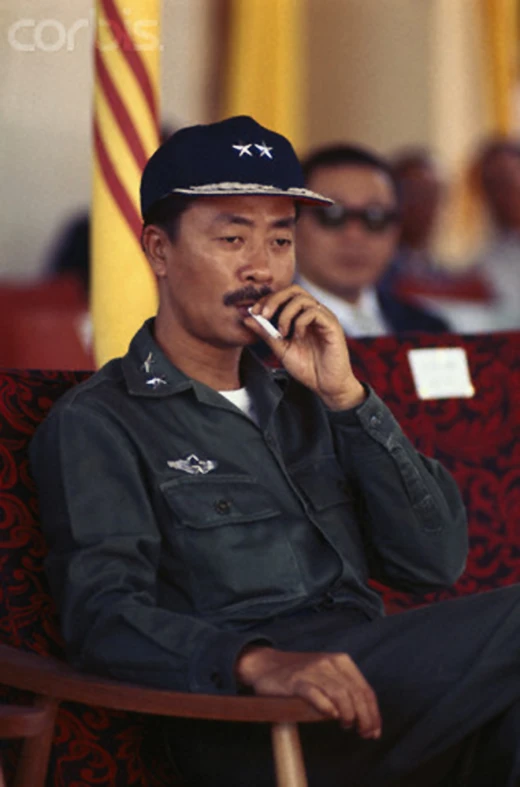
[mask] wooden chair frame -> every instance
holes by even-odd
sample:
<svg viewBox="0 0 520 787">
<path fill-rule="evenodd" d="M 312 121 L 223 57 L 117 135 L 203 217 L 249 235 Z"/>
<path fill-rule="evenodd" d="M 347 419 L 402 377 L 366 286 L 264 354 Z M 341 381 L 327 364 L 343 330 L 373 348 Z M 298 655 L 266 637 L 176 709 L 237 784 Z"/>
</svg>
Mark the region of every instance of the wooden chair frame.
<svg viewBox="0 0 520 787">
<path fill-rule="evenodd" d="M 32 707 L 7 705 L 0 707 L 0 738 L 19 737 L 24 739 L 22 750 L 16 773 L 15 787 L 44 787 L 51 749 L 56 716 L 61 702 L 69 701 L 111 709 L 176 717 L 248 722 L 266 722 L 271 724 L 273 754 L 278 787 L 308 787 L 298 729 L 298 723 L 324 721 L 324 717 L 300 698 L 222 696 L 186 693 L 156 689 L 104 679 L 78 672 L 67 664 L 51 657 L 25 652 L 13 647 L 0 644 L 0 682 L 7 686 L 31 692 L 36 696 Z M 2 776 L 0 767 L 0 787 L 2 787 Z"/>
</svg>

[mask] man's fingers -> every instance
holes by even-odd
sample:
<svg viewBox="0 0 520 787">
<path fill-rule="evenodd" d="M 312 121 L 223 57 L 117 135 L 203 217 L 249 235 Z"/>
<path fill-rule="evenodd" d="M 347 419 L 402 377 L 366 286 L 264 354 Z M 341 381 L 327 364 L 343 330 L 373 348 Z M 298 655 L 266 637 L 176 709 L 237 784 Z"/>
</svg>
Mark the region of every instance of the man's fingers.
<svg viewBox="0 0 520 787">
<path fill-rule="evenodd" d="M 356 723 L 360 734 L 364 737 L 380 738 L 382 722 L 376 695 L 357 666 L 347 654 L 338 654 L 336 665 L 346 681 L 349 688 L 350 696 L 356 710 Z"/>
<path fill-rule="evenodd" d="M 382 720 L 376 695 L 372 688 L 370 686 L 364 693 L 365 702 L 366 702 L 369 714 L 372 721 L 371 731 L 374 738 L 380 738 L 382 733 Z"/>
<path fill-rule="evenodd" d="M 379 738 L 381 733 L 381 721 L 374 693 L 356 666 L 352 662 L 349 676 L 343 671 L 338 671 L 333 661 L 326 668 L 327 676 L 322 674 L 318 680 L 309 680 L 303 678 L 295 682 L 293 686 L 294 691 L 311 702 L 320 710 L 333 718 L 337 718 L 347 728 L 355 725 L 360 735 L 365 738 Z"/>
<path fill-rule="evenodd" d="M 341 684 L 331 680 L 323 682 L 318 686 L 314 683 L 303 680 L 297 683 L 294 687 L 295 692 L 315 706 L 319 711 L 333 719 L 338 719 L 344 728 L 349 729 L 355 726 L 362 737 L 367 738 L 379 738 L 381 733 L 378 714 L 373 711 L 370 700 L 354 681 L 345 681 Z"/>
<path fill-rule="evenodd" d="M 326 716 L 336 720 L 340 717 L 340 712 L 335 703 L 330 699 L 322 688 L 305 681 L 300 681 L 295 688 L 297 694 L 312 704 L 315 708 Z"/>
<path fill-rule="evenodd" d="M 347 728 L 355 725 L 360 735 L 366 738 L 378 738 L 381 734 L 381 718 L 375 693 L 351 658 L 345 653 L 320 653 L 304 654 L 264 649 L 260 663 L 261 668 L 258 673 L 258 662 L 253 674 L 253 679 L 248 681 L 258 694 L 268 695 L 299 696 L 307 700 L 319 711 L 329 718 L 338 720 L 341 725 Z M 254 657 L 258 661 L 258 652 Z"/>
<path fill-rule="evenodd" d="M 381 734 L 381 722 L 378 709 L 374 707 L 368 692 L 355 685 L 351 691 L 352 700 L 355 708 L 356 716 L 356 724 L 359 734 L 365 738 L 379 738 Z"/>
<path fill-rule="evenodd" d="M 255 312 L 257 311 L 262 312 L 269 320 L 275 312 L 286 303 L 296 296 L 302 294 L 308 295 L 309 294 L 298 285 L 293 284 L 287 288 L 285 288 L 269 295 L 263 298 L 253 307 Z"/>
<path fill-rule="evenodd" d="M 319 321 L 323 324 L 328 324 L 324 319 L 324 313 L 319 304 L 313 304 L 302 310 L 294 322 L 294 338 L 298 340 L 302 340 L 304 339 L 307 327 L 313 323 Z"/>
<path fill-rule="evenodd" d="M 303 316 L 310 312 L 315 316 L 319 306 L 318 302 L 306 293 L 301 293 L 296 295 L 286 303 L 278 318 L 278 326 L 280 331 L 284 336 L 288 335 L 293 324 L 296 330 L 298 325 L 301 321 Z"/>
<path fill-rule="evenodd" d="M 353 660 L 346 654 L 328 654 L 313 664 L 308 674 L 302 674 L 293 686 L 294 690 L 316 704 L 316 700 L 322 703 L 325 713 L 324 695 L 336 710 L 336 717 L 345 725 L 355 725 L 360 735 L 365 738 L 378 738 L 381 734 L 381 720 L 376 695 Z M 308 692 L 312 693 L 313 700 Z"/>
</svg>

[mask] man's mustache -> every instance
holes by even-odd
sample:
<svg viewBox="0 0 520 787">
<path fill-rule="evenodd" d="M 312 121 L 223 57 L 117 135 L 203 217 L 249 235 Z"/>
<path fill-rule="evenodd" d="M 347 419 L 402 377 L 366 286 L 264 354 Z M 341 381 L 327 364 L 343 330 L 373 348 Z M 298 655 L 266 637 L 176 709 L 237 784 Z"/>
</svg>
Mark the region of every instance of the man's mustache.
<svg viewBox="0 0 520 787">
<path fill-rule="evenodd" d="M 247 285 L 247 286 L 238 290 L 225 294 L 223 298 L 223 302 L 225 306 L 231 306 L 244 301 L 253 301 L 255 302 L 272 293 L 272 289 L 266 285 L 259 288 L 257 288 L 252 285 Z"/>
</svg>

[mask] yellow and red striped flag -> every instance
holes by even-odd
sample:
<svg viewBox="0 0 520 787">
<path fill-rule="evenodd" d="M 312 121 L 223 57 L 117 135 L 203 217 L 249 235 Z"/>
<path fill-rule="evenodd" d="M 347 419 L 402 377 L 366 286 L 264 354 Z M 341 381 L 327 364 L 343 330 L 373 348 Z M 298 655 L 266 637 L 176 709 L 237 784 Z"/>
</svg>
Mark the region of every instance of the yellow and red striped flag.
<svg viewBox="0 0 520 787">
<path fill-rule="evenodd" d="M 304 37 L 305 5 L 304 0 L 231 0 L 229 47 L 227 55 L 226 82 L 224 90 L 223 115 L 249 114 L 263 125 L 288 137 L 298 152 L 305 144 L 305 105 L 304 86 L 306 82 L 305 74 Z"/>
<path fill-rule="evenodd" d="M 159 0 L 96 0 L 97 15 L 95 57 L 94 120 L 94 163 L 91 242 L 91 309 L 93 322 L 95 358 L 98 365 L 126 352 L 130 339 L 145 319 L 155 313 L 157 302 L 156 282 L 140 247 L 141 222 L 139 204 L 139 189 L 141 174 L 147 160 L 159 144 L 158 97 L 160 45 Z"/>
</svg>

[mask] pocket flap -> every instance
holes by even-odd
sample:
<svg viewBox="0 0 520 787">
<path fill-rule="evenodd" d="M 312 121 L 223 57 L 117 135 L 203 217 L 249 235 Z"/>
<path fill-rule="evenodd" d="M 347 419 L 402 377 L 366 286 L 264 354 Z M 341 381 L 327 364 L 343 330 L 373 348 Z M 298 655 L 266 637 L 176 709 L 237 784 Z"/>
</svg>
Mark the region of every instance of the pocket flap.
<svg viewBox="0 0 520 787">
<path fill-rule="evenodd" d="M 341 504 L 351 503 L 352 497 L 348 481 L 335 458 L 331 457 L 314 463 L 298 467 L 292 471 L 291 475 L 303 494 L 315 511 L 320 511 L 333 506 Z"/>
<path fill-rule="evenodd" d="M 161 484 L 161 489 L 169 505 L 182 526 L 201 529 L 215 527 L 236 522 L 255 521 L 274 517 L 281 514 L 268 490 L 254 479 L 231 475 L 222 475 L 209 478 L 194 477 L 178 478 Z"/>
</svg>

